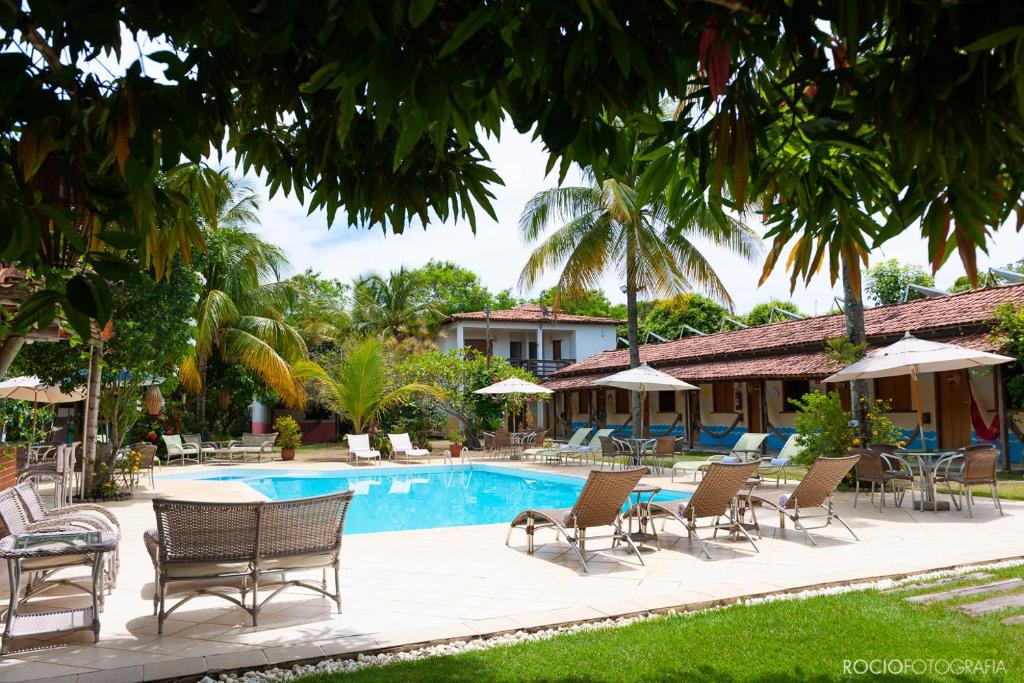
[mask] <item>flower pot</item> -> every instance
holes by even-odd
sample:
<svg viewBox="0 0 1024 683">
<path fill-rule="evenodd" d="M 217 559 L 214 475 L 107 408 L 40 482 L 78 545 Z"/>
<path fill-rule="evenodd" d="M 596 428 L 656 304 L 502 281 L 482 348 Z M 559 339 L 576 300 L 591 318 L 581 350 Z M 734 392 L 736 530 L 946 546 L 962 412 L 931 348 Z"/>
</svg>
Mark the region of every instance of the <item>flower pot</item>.
<svg viewBox="0 0 1024 683">
<path fill-rule="evenodd" d="M 295 455 L 295 450 L 292 448 L 281 448 L 281 459 L 285 461 L 289 461 L 294 459 Z"/>
<path fill-rule="evenodd" d="M 452 457 L 460 457 L 462 448 L 462 444 L 456 443 L 452 443 L 449 448 Z"/>
</svg>

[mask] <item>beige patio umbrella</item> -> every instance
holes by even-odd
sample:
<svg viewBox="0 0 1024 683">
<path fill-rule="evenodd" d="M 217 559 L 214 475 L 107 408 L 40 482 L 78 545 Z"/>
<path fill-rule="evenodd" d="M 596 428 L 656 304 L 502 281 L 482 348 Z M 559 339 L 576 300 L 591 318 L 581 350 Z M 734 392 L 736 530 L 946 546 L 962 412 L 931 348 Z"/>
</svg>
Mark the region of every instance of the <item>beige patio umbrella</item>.
<svg viewBox="0 0 1024 683">
<path fill-rule="evenodd" d="M 619 388 L 640 392 L 642 406 L 646 392 L 653 391 L 697 390 L 698 387 L 644 364 L 594 381 L 594 384 Z M 641 423 L 637 432 L 638 437 L 643 435 L 642 414 L 641 410 Z"/>
<path fill-rule="evenodd" d="M 865 357 L 825 379 L 826 383 L 903 375 L 910 375 L 919 431 L 923 445 L 927 447 L 923 425 L 923 415 L 920 397 L 919 376 L 920 372 L 937 372 L 995 365 L 1015 361 L 1012 357 L 967 348 L 955 345 L 920 339 L 906 332 L 904 338 L 894 344 L 868 353 Z"/>
<path fill-rule="evenodd" d="M 473 393 L 488 395 L 529 394 L 552 394 L 552 390 L 516 377 L 512 377 L 507 379 L 474 391 Z M 513 413 L 513 431 L 515 431 L 515 416 Z"/>
<path fill-rule="evenodd" d="M 63 392 L 60 388 L 44 384 L 37 376 L 21 376 L 0 382 L 0 399 L 20 400 L 33 402 L 33 409 L 41 401 L 46 404 L 66 403 L 84 400 L 85 396 L 85 388 L 77 389 L 69 393 Z M 33 411 L 32 433 L 35 433 L 35 411 Z"/>
</svg>

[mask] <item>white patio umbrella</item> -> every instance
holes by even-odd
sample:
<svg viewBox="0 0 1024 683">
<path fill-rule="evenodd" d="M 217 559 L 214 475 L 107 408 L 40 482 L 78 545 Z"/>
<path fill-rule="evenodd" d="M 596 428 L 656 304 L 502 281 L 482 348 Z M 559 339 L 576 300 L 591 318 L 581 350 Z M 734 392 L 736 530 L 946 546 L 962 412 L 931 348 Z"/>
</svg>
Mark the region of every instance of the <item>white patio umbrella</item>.
<svg viewBox="0 0 1024 683">
<path fill-rule="evenodd" d="M 37 376 L 22 376 L 13 378 L 0 382 L 0 399 L 32 401 L 34 407 L 40 402 L 47 404 L 75 402 L 85 400 L 85 388 L 75 390 L 70 393 L 63 392 L 60 388 L 44 384 Z M 33 411 L 32 433 L 35 431 L 35 412 Z"/>
<path fill-rule="evenodd" d="M 507 379 L 474 391 L 473 393 L 489 395 L 528 394 L 552 394 L 552 390 L 516 377 L 512 377 Z M 515 431 L 515 416 L 513 413 L 513 431 Z"/>
<path fill-rule="evenodd" d="M 594 384 L 619 388 L 640 392 L 642 407 L 645 394 L 650 391 L 698 390 L 698 387 L 676 378 L 666 373 L 650 367 L 645 363 L 637 367 L 623 371 L 595 381 Z M 641 422 L 637 434 L 642 436 L 642 410 L 641 413 Z"/>
<path fill-rule="evenodd" d="M 825 383 L 904 375 L 910 374 L 921 443 L 926 446 L 919 386 L 919 372 L 937 372 L 995 365 L 1015 361 L 1012 357 L 967 348 L 950 344 L 924 340 L 913 336 L 908 331 L 901 340 L 891 345 L 868 353 L 865 357 L 825 379 Z"/>
</svg>

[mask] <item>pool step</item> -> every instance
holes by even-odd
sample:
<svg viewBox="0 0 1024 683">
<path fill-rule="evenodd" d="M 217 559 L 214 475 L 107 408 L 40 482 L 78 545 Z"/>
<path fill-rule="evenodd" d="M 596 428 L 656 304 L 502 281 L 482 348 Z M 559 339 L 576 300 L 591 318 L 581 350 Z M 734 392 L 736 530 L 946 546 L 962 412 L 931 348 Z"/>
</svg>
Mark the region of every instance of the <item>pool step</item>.
<svg viewBox="0 0 1024 683">
<path fill-rule="evenodd" d="M 1019 588 L 1024 587 L 1024 579 L 1009 579 L 989 583 L 950 590 L 937 593 L 930 593 L 906 598 L 907 602 L 919 604 L 928 604 L 956 598 L 992 592 L 1005 592 Z"/>
<path fill-rule="evenodd" d="M 904 585 L 884 590 L 883 593 L 894 593 L 925 588 L 935 588 L 959 582 L 982 580 L 991 578 L 991 574 L 984 572 L 972 572 L 972 573 L 948 577 L 939 579 L 925 583 Z"/>
</svg>

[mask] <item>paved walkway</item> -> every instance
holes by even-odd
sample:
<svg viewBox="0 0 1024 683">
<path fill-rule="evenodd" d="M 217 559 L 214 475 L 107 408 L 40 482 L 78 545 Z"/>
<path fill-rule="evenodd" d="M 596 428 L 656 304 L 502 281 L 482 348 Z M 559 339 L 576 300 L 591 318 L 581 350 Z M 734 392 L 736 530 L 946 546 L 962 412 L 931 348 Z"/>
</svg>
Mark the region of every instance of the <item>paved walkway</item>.
<svg viewBox="0 0 1024 683">
<path fill-rule="evenodd" d="M 198 598 L 173 614 L 159 638 L 151 611 L 152 569 L 140 536 L 154 524 L 149 491 L 142 491 L 135 500 L 111 505 L 124 526 L 120 582 L 102 614 L 102 634 L 98 646 L 81 634 L 69 645 L 13 654 L 0 660 L 0 682 L 47 679 L 76 683 L 151 680 L 202 674 L 209 670 L 260 667 L 275 663 L 493 633 L 710 602 L 813 585 L 923 571 L 1024 555 L 1024 503 L 1004 502 L 1006 517 L 999 518 L 988 500 L 979 498 L 974 520 L 957 513 L 934 513 L 888 508 L 880 515 L 862 496 L 859 509 L 852 509 L 852 495 L 839 495 L 839 508 L 861 539 L 856 544 L 840 526 L 823 530 L 817 548 L 805 544 L 799 531 L 778 531 L 774 515 L 760 514 L 764 538 L 756 555 L 749 545 L 722 541 L 711 544 L 712 560 L 699 559 L 695 545 L 673 533 L 681 530 L 670 523 L 660 552 L 645 551 L 646 567 L 622 551 L 611 552 L 599 541 L 587 552 L 591 574 L 582 574 L 566 544 L 552 542 L 552 532 L 539 532 L 536 556 L 526 555 L 524 533 L 513 534 L 512 548 L 504 546 L 505 524 L 346 536 L 343 554 L 344 614 L 334 614 L 329 601 L 300 590 L 287 591 L 261 613 L 259 627 L 251 628 L 247 614 L 216 598 Z M 162 496 L 226 500 L 254 499 L 255 493 L 239 482 L 157 481 L 156 493 Z M 345 465 L 319 462 L 273 463 L 270 468 L 335 469 Z M 545 468 L 584 476 L 586 468 Z M 668 485 L 666 477 L 649 479 Z"/>
</svg>

